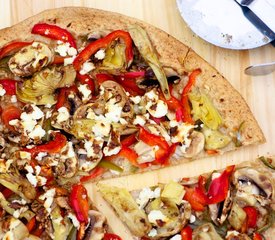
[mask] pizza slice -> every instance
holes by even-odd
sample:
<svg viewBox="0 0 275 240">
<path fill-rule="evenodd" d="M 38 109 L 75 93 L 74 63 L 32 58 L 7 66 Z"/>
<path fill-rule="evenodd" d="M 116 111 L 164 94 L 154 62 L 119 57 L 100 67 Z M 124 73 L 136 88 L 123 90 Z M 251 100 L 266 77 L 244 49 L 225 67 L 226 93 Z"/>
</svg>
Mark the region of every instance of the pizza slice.
<svg viewBox="0 0 275 240">
<path fill-rule="evenodd" d="M 232 165 L 221 171 L 214 171 L 210 173 L 191 178 L 183 178 L 177 182 L 173 181 L 152 187 L 146 187 L 142 189 L 130 192 L 123 188 L 116 187 L 98 183 L 99 189 L 103 197 L 111 206 L 116 212 L 118 216 L 127 226 L 133 235 L 142 239 L 204 240 L 210 239 L 221 240 L 219 239 L 234 240 L 248 240 L 273 239 L 275 226 L 274 222 L 275 184 L 274 159 L 261 157 L 255 161 L 247 162 L 237 166 Z"/>
<path fill-rule="evenodd" d="M 261 143 L 265 140 L 262 132 L 245 101 L 226 79 L 191 49 L 162 31 L 140 21 L 113 13 L 83 8 L 62 8 L 47 11 L 26 20 L 14 26 L 0 31 L 0 61 L 1 133 L 3 144 L 3 159 L 8 160 L 25 153 L 27 163 L 50 168 L 55 178 L 61 181 L 67 180 L 73 182 L 107 178 L 147 171 L 225 152 L 244 146 Z"/>
<path fill-rule="evenodd" d="M 120 237 L 112 233 L 110 228 L 107 223 L 105 217 L 93 205 L 88 198 L 87 192 L 85 188 L 82 184 L 77 184 L 70 186 L 60 186 L 56 184 L 47 185 L 42 187 L 44 181 L 48 180 L 44 177 L 40 177 L 35 188 L 28 180 L 32 174 L 34 179 L 35 172 L 46 170 L 36 167 L 32 170 L 33 174 L 27 172 L 27 177 L 15 170 L 11 168 L 5 172 L 1 172 L 0 177 L 1 190 L 0 195 L 0 239 L 12 239 L 17 240 L 30 239 L 34 240 L 43 239 L 53 239 L 57 240 L 74 239 L 80 240 L 85 239 L 102 240 L 121 240 Z M 29 165 L 28 170 L 33 169 Z M 3 162 L 0 163 L 3 167 Z"/>
</svg>

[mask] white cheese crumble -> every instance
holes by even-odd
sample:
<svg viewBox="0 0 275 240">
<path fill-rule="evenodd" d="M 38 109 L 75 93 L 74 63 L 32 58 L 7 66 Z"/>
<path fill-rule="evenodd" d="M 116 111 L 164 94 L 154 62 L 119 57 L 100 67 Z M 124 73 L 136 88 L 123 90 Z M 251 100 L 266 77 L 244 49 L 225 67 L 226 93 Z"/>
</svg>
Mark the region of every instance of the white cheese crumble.
<svg viewBox="0 0 275 240">
<path fill-rule="evenodd" d="M 47 133 L 45 131 L 40 125 L 36 125 L 32 131 L 30 132 L 29 137 L 33 139 L 38 138 L 40 139 L 41 138 Z"/>
<path fill-rule="evenodd" d="M 28 172 L 26 175 L 26 176 L 28 180 L 31 184 L 31 185 L 35 187 L 38 186 L 42 186 L 46 184 L 47 180 L 45 177 L 39 176 L 40 170 L 41 172 L 41 168 L 40 166 L 36 166 L 35 169 L 35 173 L 34 170 L 30 165 L 26 165 L 25 168 Z"/>
<path fill-rule="evenodd" d="M 110 122 L 114 122 L 118 123 L 121 117 L 122 111 L 122 107 L 121 107 L 116 104 L 108 104 L 106 107 L 107 113 L 105 113 L 105 115 L 106 119 Z"/>
<path fill-rule="evenodd" d="M 28 210 L 28 207 L 26 206 L 24 206 L 14 211 L 13 216 L 13 217 L 18 218 L 20 217 L 20 215 Z"/>
<path fill-rule="evenodd" d="M 58 109 L 57 122 L 57 123 L 61 123 L 66 121 L 70 118 L 70 114 L 67 108 L 66 107 L 62 107 Z"/>
<path fill-rule="evenodd" d="M 80 84 L 78 88 L 79 91 L 82 95 L 82 101 L 85 102 L 89 100 L 91 96 L 92 91 L 90 90 L 88 84 Z"/>
<path fill-rule="evenodd" d="M 148 217 L 149 222 L 152 223 L 157 224 L 157 222 L 155 221 L 160 220 L 164 222 L 168 219 L 167 218 L 160 210 L 153 210 L 149 212 Z"/>
<path fill-rule="evenodd" d="M 135 120 L 134 118 L 133 124 L 136 125 L 144 126 L 146 122 L 146 120 L 144 116 L 140 115 L 136 115 Z"/>
<path fill-rule="evenodd" d="M 163 117 L 164 116 L 168 113 L 168 108 L 167 104 L 163 101 L 162 100 L 158 100 L 156 104 L 155 105 L 153 104 L 148 103 L 146 106 L 147 111 L 154 117 L 159 118 Z"/>
<path fill-rule="evenodd" d="M 64 57 L 66 57 L 69 49 L 70 47 L 70 45 L 67 41 L 66 43 L 62 43 L 56 46 L 55 51 L 56 52 L 61 56 Z"/>
<path fill-rule="evenodd" d="M 96 137 L 105 137 L 109 136 L 110 131 L 111 129 L 111 125 L 109 123 L 101 121 L 97 121 L 93 127 L 92 126 L 92 130 Z"/>
<path fill-rule="evenodd" d="M 6 90 L 4 89 L 2 84 L 0 84 L 0 96 L 4 96 L 6 94 Z"/>
<path fill-rule="evenodd" d="M 16 103 L 17 102 L 17 98 L 16 95 L 12 95 L 11 97 L 11 101 L 12 103 Z"/>
<path fill-rule="evenodd" d="M 130 98 L 133 102 L 133 103 L 137 105 L 138 104 L 141 102 L 141 97 L 140 96 L 136 96 L 134 97 L 130 97 Z"/>
<path fill-rule="evenodd" d="M 39 197 L 39 199 L 44 201 L 44 204 L 43 204 L 48 213 L 51 213 L 52 209 L 51 210 L 51 206 L 54 200 L 55 192 L 55 188 L 53 188 L 47 191 Z"/>
<path fill-rule="evenodd" d="M 101 49 L 97 51 L 94 56 L 96 56 L 94 57 L 100 60 L 104 59 L 105 55 L 105 50 L 103 49 Z"/>
<path fill-rule="evenodd" d="M 94 68 L 95 70 L 95 67 L 93 63 L 89 61 L 88 61 L 84 62 L 84 63 L 79 73 L 82 75 L 84 75 L 93 70 Z"/>
<path fill-rule="evenodd" d="M 116 154 L 121 150 L 121 146 L 118 146 L 114 148 L 110 149 L 111 148 L 107 146 L 103 148 L 103 152 L 105 156 L 111 156 Z"/>
<path fill-rule="evenodd" d="M 154 228 L 152 228 L 148 234 L 149 237 L 155 237 L 157 234 L 157 230 Z"/>
<path fill-rule="evenodd" d="M 136 201 L 140 208 L 143 208 L 147 202 L 151 199 L 157 198 L 160 197 L 161 189 L 158 187 L 153 190 L 152 190 L 148 187 L 144 188 L 143 188 L 139 194 L 139 196 L 136 200 Z"/>
<path fill-rule="evenodd" d="M 87 153 L 88 158 L 89 157 L 96 157 L 97 155 L 94 151 L 94 146 L 93 148 L 94 143 L 98 145 L 99 145 L 100 148 L 102 148 L 103 144 L 104 141 L 100 138 L 94 138 L 96 139 L 84 140 L 84 147 Z"/>
<path fill-rule="evenodd" d="M 75 58 L 77 57 L 75 56 L 71 57 L 64 58 L 64 66 L 65 66 L 69 65 L 73 63 Z"/>
<path fill-rule="evenodd" d="M 71 220 L 74 226 L 74 227 L 79 228 L 80 224 L 78 220 L 75 215 L 76 214 L 74 214 L 70 212 L 67 217 Z"/>
<path fill-rule="evenodd" d="M 176 234 L 176 235 L 169 239 L 172 240 L 182 240 L 182 238 L 180 234 Z"/>
</svg>

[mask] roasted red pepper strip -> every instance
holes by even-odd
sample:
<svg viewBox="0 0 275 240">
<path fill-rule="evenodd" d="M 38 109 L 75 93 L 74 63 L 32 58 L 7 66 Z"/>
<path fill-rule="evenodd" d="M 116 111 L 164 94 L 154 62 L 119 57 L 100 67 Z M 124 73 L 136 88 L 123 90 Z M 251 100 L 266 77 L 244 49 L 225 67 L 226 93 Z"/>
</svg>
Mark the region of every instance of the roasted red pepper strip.
<svg viewBox="0 0 275 240">
<path fill-rule="evenodd" d="M 127 64 L 129 67 L 133 59 L 132 41 L 131 37 L 129 33 L 121 30 L 117 30 L 112 32 L 103 38 L 97 40 L 87 45 L 83 51 L 76 57 L 73 64 L 76 70 L 80 71 L 82 66 L 85 61 L 89 60 L 90 57 L 99 50 L 102 49 L 106 49 L 111 43 L 113 41 L 119 38 L 123 39 L 124 42 L 126 47 L 125 49 L 125 53 Z"/>
<path fill-rule="evenodd" d="M 89 207 L 88 196 L 86 188 L 81 184 L 80 183 L 72 186 L 72 189 L 70 195 L 70 204 L 74 211 L 79 222 L 87 224 L 88 222 L 88 215 Z"/>
<path fill-rule="evenodd" d="M 110 80 L 114 81 L 115 80 L 113 76 L 109 74 L 101 73 L 97 74 L 96 75 L 96 79 L 98 84 L 100 85 L 104 82 Z"/>
<path fill-rule="evenodd" d="M 184 200 L 188 201 L 190 204 L 193 210 L 198 211 L 203 211 L 205 207 L 207 204 L 207 197 L 203 191 L 198 187 L 193 188 L 187 187 L 185 185 L 184 189 L 185 187 L 186 192 L 184 196 Z"/>
<path fill-rule="evenodd" d="M 214 179 L 211 183 L 207 194 L 208 198 L 208 204 L 215 204 L 224 201 L 227 196 L 230 184 L 229 179 L 235 168 L 235 167 L 233 164 L 232 166 L 228 166 L 219 177 Z"/>
<path fill-rule="evenodd" d="M 19 119 L 22 112 L 18 107 L 11 105 L 3 109 L 2 110 L 1 117 L 4 124 L 9 130 L 14 131 L 14 127 L 9 124 L 10 121 L 15 119 Z"/>
<path fill-rule="evenodd" d="M 39 237 L 41 236 L 45 229 L 40 225 L 30 233 L 33 235 Z"/>
<path fill-rule="evenodd" d="M 125 147 L 129 147 L 130 146 L 136 142 L 137 142 L 136 136 L 137 135 L 133 134 L 131 135 L 130 135 L 126 137 L 122 140 L 121 141 L 121 145 Z"/>
<path fill-rule="evenodd" d="M 82 182 L 86 182 L 99 176 L 103 174 L 105 170 L 104 169 L 104 168 L 99 167 L 95 167 L 95 168 L 91 170 L 88 176 L 85 176 L 81 177 L 80 181 Z"/>
<path fill-rule="evenodd" d="M 253 236 L 253 240 L 263 240 L 262 236 L 260 236 L 262 235 L 258 233 L 254 233 Z"/>
<path fill-rule="evenodd" d="M 147 164 L 143 163 L 145 164 L 140 164 L 137 162 L 138 154 L 132 149 L 128 147 L 122 147 L 120 151 L 117 155 L 118 156 L 124 157 L 124 158 L 128 159 L 131 164 L 137 167 L 142 168 L 146 168 L 147 166 Z"/>
<path fill-rule="evenodd" d="M 0 83 L 3 87 L 5 90 L 7 95 L 16 95 L 16 83 L 18 82 L 12 79 L 2 79 L 1 78 Z"/>
<path fill-rule="evenodd" d="M 58 96 L 57 102 L 55 106 L 56 111 L 57 110 L 61 107 L 65 106 L 66 102 L 67 104 L 68 99 L 68 95 L 72 92 L 76 93 L 78 90 L 76 86 L 74 85 L 70 87 L 61 88 Z"/>
<path fill-rule="evenodd" d="M 247 228 L 255 228 L 257 223 L 258 213 L 256 208 L 251 206 L 247 206 L 242 209 L 246 212 L 247 218 Z"/>
<path fill-rule="evenodd" d="M 192 119 L 190 106 L 189 103 L 188 94 L 193 86 L 194 86 L 197 76 L 201 73 L 201 69 L 196 69 L 190 74 L 189 79 L 187 84 L 184 88 L 182 94 L 181 102 L 183 107 L 183 121 L 192 124 L 194 124 L 194 120 Z"/>
<path fill-rule="evenodd" d="M 84 75 L 82 75 L 78 73 L 77 73 L 76 77 L 78 81 L 82 84 L 86 84 L 90 87 L 89 88 L 92 92 L 93 95 L 95 92 L 95 85 L 93 80 L 88 74 Z"/>
<path fill-rule="evenodd" d="M 44 144 L 36 146 L 30 149 L 26 148 L 25 148 L 22 150 L 31 153 L 32 157 L 35 157 L 38 153 L 42 152 L 46 152 L 51 154 L 54 153 L 59 153 L 64 146 L 66 145 L 67 141 L 66 137 L 62 134 L 58 132 L 54 132 L 56 133 L 53 133 L 54 139 Z"/>
<path fill-rule="evenodd" d="M 29 233 L 34 229 L 36 222 L 36 217 L 34 217 L 36 216 L 32 217 L 26 225 L 27 229 L 28 229 Z"/>
<path fill-rule="evenodd" d="M 38 23 L 37 25 L 36 23 L 32 29 L 31 33 L 36 34 L 47 37 L 52 39 L 59 40 L 64 42 L 68 42 L 73 48 L 77 48 L 76 43 L 73 37 L 70 32 L 67 31 L 67 30 L 55 25 L 51 25 L 46 23 Z"/>
<path fill-rule="evenodd" d="M 1 59 L 9 55 L 11 55 L 15 53 L 21 49 L 22 48 L 31 44 L 33 43 L 31 42 L 12 42 L 0 49 L 0 59 Z"/>
<path fill-rule="evenodd" d="M 12 195 L 13 195 L 14 192 L 8 188 L 4 188 L 4 190 L 1 190 L 1 192 L 4 196 L 6 199 L 10 197 Z"/>
<path fill-rule="evenodd" d="M 156 146 L 156 145 L 162 148 L 167 150 L 169 149 L 169 145 L 168 144 L 162 136 L 159 136 L 152 134 L 146 130 L 142 127 L 140 125 L 139 130 L 140 128 L 139 135 L 139 139 L 144 142 L 150 146 Z"/>
<path fill-rule="evenodd" d="M 191 227 L 189 226 L 187 226 L 183 228 L 180 233 L 181 235 L 181 239 L 184 240 L 192 240 L 192 233 L 193 231 Z"/>
<path fill-rule="evenodd" d="M 103 240 L 121 240 L 123 239 L 118 236 L 118 235 L 110 233 L 105 233 L 104 236 Z"/>
<path fill-rule="evenodd" d="M 145 75 L 145 71 L 137 71 L 135 72 L 127 72 L 121 75 L 122 76 L 126 78 L 131 78 L 144 77 Z"/>
</svg>

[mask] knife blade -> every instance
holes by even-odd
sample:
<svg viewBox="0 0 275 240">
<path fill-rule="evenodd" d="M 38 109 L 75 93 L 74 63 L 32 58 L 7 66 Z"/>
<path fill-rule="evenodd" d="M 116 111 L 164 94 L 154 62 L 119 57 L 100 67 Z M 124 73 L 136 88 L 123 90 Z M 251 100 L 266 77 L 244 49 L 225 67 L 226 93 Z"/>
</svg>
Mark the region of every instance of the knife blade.
<svg viewBox="0 0 275 240">
<path fill-rule="evenodd" d="M 235 1 L 241 8 L 245 17 L 261 32 L 264 36 L 268 37 L 268 39 L 272 41 L 275 40 L 275 32 L 266 25 L 259 17 L 244 4 L 239 3 L 246 0 L 235 0 Z M 256 1 L 254 0 L 247 0 L 251 2 Z"/>
<path fill-rule="evenodd" d="M 264 22 L 266 26 L 270 28 L 274 33 L 275 31 L 275 9 L 265 0 L 237 0 L 237 2 L 241 5 L 245 7 L 247 7 L 259 18 Z"/>
</svg>

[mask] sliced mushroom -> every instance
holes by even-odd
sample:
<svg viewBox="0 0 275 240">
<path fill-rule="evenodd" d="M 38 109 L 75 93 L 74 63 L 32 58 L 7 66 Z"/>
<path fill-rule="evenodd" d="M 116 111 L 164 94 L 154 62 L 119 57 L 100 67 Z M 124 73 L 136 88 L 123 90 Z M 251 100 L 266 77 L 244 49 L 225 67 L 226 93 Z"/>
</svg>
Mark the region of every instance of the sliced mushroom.
<svg viewBox="0 0 275 240">
<path fill-rule="evenodd" d="M 3 239 L 11 239 L 22 240 L 28 237 L 29 233 L 29 232 L 26 226 L 20 220 L 15 218 L 11 216 L 9 216 L 1 221 L 0 224 L 0 238 Z"/>
<path fill-rule="evenodd" d="M 226 198 L 223 202 L 209 205 L 210 216 L 213 222 L 217 225 L 222 225 L 225 221 L 227 218 L 228 214 L 231 209 L 232 204 L 231 191 L 229 190 Z"/>
<path fill-rule="evenodd" d="M 197 131 L 193 131 L 190 136 L 191 138 L 191 143 L 189 147 L 187 148 L 185 153 L 183 153 L 183 156 L 186 158 L 191 158 L 197 155 L 203 150 L 205 143 L 205 138 L 203 133 Z"/>
<path fill-rule="evenodd" d="M 90 222 L 86 230 L 85 231 L 85 235 L 83 239 L 84 240 L 99 240 L 103 239 L 105 231 L 105 226 L 106 218 L 99 212 L 94 210 L 90 210 L 88 213 L 90 218 Z"/>
<path fill-rule="evenodd" d="M 10 70 L 16 75 L 21 77 L 25 77 L 30 76 L 36 72 L 40 71 L 43 67 L 47 66 L 48 64 L 52 62 L 54 55 L 52 50 L 45 44 L 41 42 L 33 42 L 33 44 L 25 47 L 23 48 L 12 57 L 10 59 L 8 63 Z"/>
<path fill-rule="evenodd" d="M 233 182 L 237 188 L 236 198 L 239 203 L 248 204 L 254 206 L 258 200 L 262 206 L 269 204 L 271 200 L 274 195 L 274 189 L 271 180 L 267 175 L 260 172 L 255 169 L 251 168 L 243 168 L 238 170 L 234 173 Z"/>
<path fill-rule="evenodd" d="M 251 240 L 251 238 L 246 234 L 240 233 L 236 231 L 230 231 L 229 233 L 228 231 L 226 238 L 224 239 L 229 240 Z"/>
</svg>

